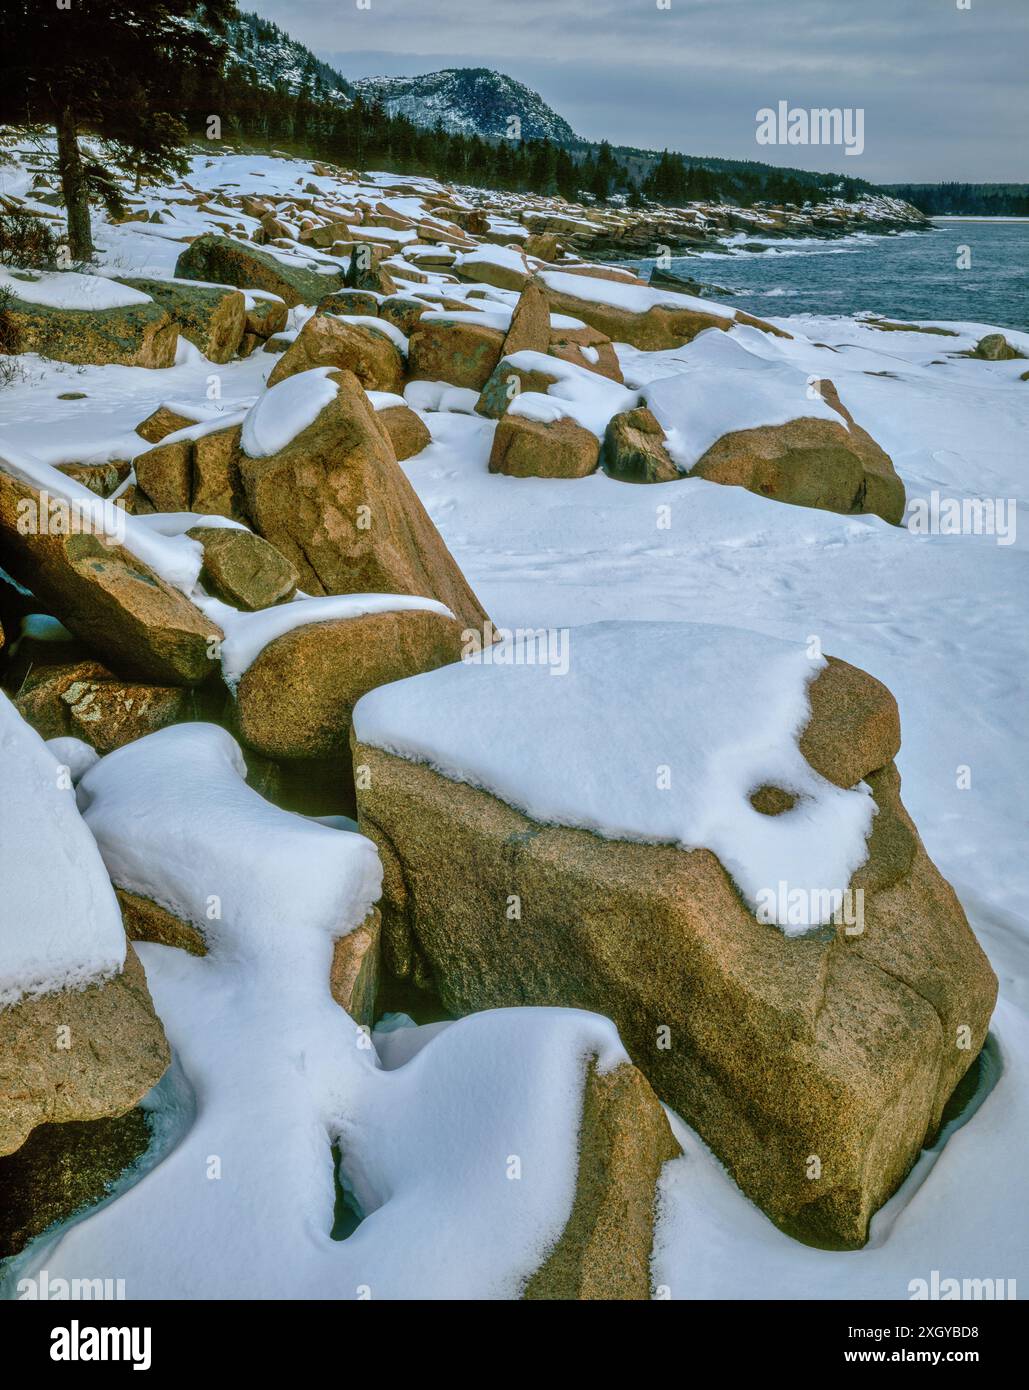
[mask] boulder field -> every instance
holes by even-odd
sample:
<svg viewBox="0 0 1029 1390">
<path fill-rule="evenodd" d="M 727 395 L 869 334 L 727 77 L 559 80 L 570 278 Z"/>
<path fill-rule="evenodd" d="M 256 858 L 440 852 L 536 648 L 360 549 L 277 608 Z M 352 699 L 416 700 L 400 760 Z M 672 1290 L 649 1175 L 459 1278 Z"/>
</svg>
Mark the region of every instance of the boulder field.
<svg viewBox="0 0 1029 1390">
<path fill-rule="evenodd" d="M 998 984 L 954 892 L 931 861 L 899 794 L 900 711 L 889 689 L 865 670 L 739 626 L 629 621 L 573 625 L 565 670 L 520 662 L 471 584 L 509 558 L 504 497 L 562 509 L 570 527 L 631 499 L 716 496 L 725 507 L 867 516 L 869 534 L 898 535 L 906 487 L 844 374 L 808 376 L 788 329 L 737 310 L 693 282 L 585 258 L 605 252 L 644 255 L 654 234 L 697 248 L 733 231 L 832 235 L 863 224 L 857 213 L 699 209 L 615 211 L 400 181 L 384 186 L 326 164 L 254 188 L 196 168 L 156 220 L 180 246 L 75 272 L 3 270 L 0 350 L 34 373 L 81 368 L 83 390 L 54 393 L 89 412 L 122 411 L 101 447 L 65 445 L 72 431 L 0 449 L 0 748 L 11 789 L 0 801 L 0 875 L 12 914 L 0 927 L 0 1181 L 11 1193 L 0 1228 L 0 1259 L 150 1166 L 131 1203 L 110 1201 L 53 1248 L 55 1271 L 117 1251 L 141 1296 L 348 1296 L 366 1277 L 389 1297 L 425 1296 L 425 1269 L 438 1270 L 440 1297 L 649 1299 L 660 1189 L 688 1125 L 781 1232 L 821 1249 L 852 1251 L 941 1128 L 948 1105 L 986 1042 Z M 472 540 L 451 506 L 470 458 L 498 511 L 488 543 Z M 236 1165 L 217 1212 L 180 1180 L 218 1144 Z M 1022 351 L 994 333 L 967 349 L 966 371 L 1003 373 Z M 150 1115 L 201 1095 L 170 1163 Z M 518 565 L 487 597 L 511 611 L 519 605 Z M 255 1209 L 273 1262 L 261 1264 L 248 1241 Z M 899 204 L 868 218 L 911 226 Z"/>
</svg>

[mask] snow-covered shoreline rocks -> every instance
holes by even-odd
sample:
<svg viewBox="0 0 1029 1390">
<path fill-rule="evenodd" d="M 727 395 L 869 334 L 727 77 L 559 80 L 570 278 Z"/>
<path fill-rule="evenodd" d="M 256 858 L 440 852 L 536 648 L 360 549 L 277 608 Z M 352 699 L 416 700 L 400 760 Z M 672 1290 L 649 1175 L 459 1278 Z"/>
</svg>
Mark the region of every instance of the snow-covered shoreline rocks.
<svg viewBox="0 0 1029 1390">
<path fill-rule="evenodd" d="M 120 275 L 165 301 L 180 331 L 173 363 L 154 369 L 18 355 L 0 399 L 0 486 L 85 510 L 120 542 L 71 596 L 12 562 L 0 576 L 2 686 L 80 791 L 121 906 L 123 972 L 0 1011 L 19 1048 L 42 1050 L 75 1003 L 74 1032 L 126 1029 L 125 1073 L 98 1078 L 88 1097 L 132 1105 L 146 1081 L 138 1041 L 164 1028 L 176 1058 L 157 1088 L 119 1119 L 36 1124 L 19 1150 L 18 1231 L 34 1234 L 69 1211 L 44 1168 L 91 1144 L 81 1199 L 93 1203 L 154 1121 L 154 1145 L 111 1202 L 25 1251 L 14 1271 L 127 1277 L 130 1296 L 297 1297 L 596 1297 L 765 1292 L 782 1270 L 792 1297 L 897 1291 L 875 1273 L 933 1267 L 942 1214 L 956 1262 L 973 1269 L 994 1238 L 1010 1258 L 1009 1216 L 1025 1161 L 1019 1083 L 1028 1055 L 1016 949 L 1025 873 L 1007 839 L 1015 781 L 1018 547 L 985 535 L 926 535 L 894 525 L 899 489 L 1019 492 L 1026 388 L 990 324 L 934 326 L 797 315 L 755 327 L 696 288 L 586 261 L 607 240 L 629 252 L 647 218 L 269 157 L 203 151 L 183 183 L 132 193 L 135 221 L 95 223 L 99 273 L 36 282 L 82 325 L 149 302 Z M 991 1038 L 957 1091 L 973 1112 L 1003 1064 L 1002 1084 L 956 1139 L 951 1123 L 878 1215 L 865 1250 L 836 1257 L 792 1239 L 850 1246 L 939 1120 L 942 1101 L 984 1038 L 994 980 L 898 799 L 898 711 L 886 688 L 854 668 L 797 654 L 806 632 L 887 681 L 905 706 L 904 791 L 935 861 L 959 886 L 1005 990 Z M 104 572 L 115 554 L 147 590 L 186 604 L 207 639 L 199 686 L 130 672 L 129 632 L 145 651 L 165 640 L 151 607 L 116 616 L 122 647 L 103 637 Z M 589 624 L 601 618 L 682 620 L 674 641 L 637 634 L 620 685 L 592 681 Z M 30 888 L 61 857 L 41 835 L 13 867 Z M 393 709 L 386 752 L 368 732 L 348 746 L 356 710 Z M 503 664 L 518 644 L 567 659 L 523 677 Z M 668 220 L 704 244 L 723 226 L 712 209 Z M 658 1104 L 630 1054 L 666 1102 L 686 1157 L 679 1162 Z M 982 899 L 1006 901 L 1012 924 L 993 934 Z M 496 708 L 471 699 L 475 660 Z M 32 527 L 11 537 L 16 558 L 38 546 Z M 324 335 L 327 358 L 310 367 L 306 349 Z M 548 296 L 567 292 L 583 312 L 557 310 Z M 1029 336 L 1006 329 L 1012 353 L 1029 351 Z M 137 951 L 154 1007 L 139 1002 Z M 615 479 L 675 482 L 650 493 Z M 367 835 L 353 835 L 356 783 Z M 955 796 L 953 765 L 974 780 Z"/>
<path fill-rule="evenodd" d="M 509 1010 L 409 1034 L 379 1062 L 370 1034 L 347 1016 L 330 991 L 334 946 L 360 932 L 379 889 L 380 870 L 374 847 L 360 835 L 312 823 L 272 807 L 245 785 L 240 750 L 223 730 L 199 725 L 165 730 L 107 757 L 82 776 L 77 798 L 114 881 L 201 927 L 208 949 L 199 957 L 152 944 L 140 947 L 181 1068 L 173 1084 L 194 1088 L 192 1124 L 146 1179 L 71 1229 L 45 1257 L 52 1278 L 116 1262 L 131 1297 L 274 1297 L 393 1298 L 430 1293 L 436 1297 L 649 1297 L 655 1187 L 663 1163 L 679 1152 L 663 1112 L 606 1020 L 572 1010 Z M 362 1223 L 346 1240 L 333 1240 L 333 1144 Z M 218 1154 L 222 1183 L 208 1181 L 211 1153 Z"/>
<path fill-rule="evenodd" d="M 203 683 L 213 673 L 212 644 L 222 633 L 184 596 L 141 558 L 101 530 L 94 517 L 102 514 L 92 509 L 74 527 L 64 518 L 59 524 L 51 520 L 49 492 L 13 475 L 0 458 L 0 536 L 4 543 L 4 559 L 18 581 L 61 614 L 62 621 L 101 657 L 110 660 L 123 675 L 157 683 L 191 686 Z M 67 488 L 73 502 L 82 493 L 91 508 L 98 502 L 87 490 L 69 482 Z M 101 518 L 115 527 L 124 514 L 113 510 Z"/>
<path fill-rule="evenodd" d="M 252 457 L 247 453 L 246 425 L 239 470 L 246 509 L 256 529 L 296 566 L 304 592 L 315 594 L 386 592 L 418 595 L 439 600 L 464 624 L 481 628 L 486 617 L 394 457 L 390 439 L 353 375 L 323 368 L 286 379 L 263 397 L 256 408 L 276 419 L 279 395 L 310 384 L 322 371 L 331 396 L 308 418 L 299 419 L 297 431 L 264 456 Z"/>
<path fill-rule="evenodd" d="M 592 432 L 561 413 L 542 419 L 509 410 L 498 424 L 489 463 L 489 472 L 518 477 L 574 478 L 586 476 L 596 470 L 601 445 Z"/>
<path fill-rule="evenodd" d="M 71 777 L 0 692 L 0 755 L 3 767 L 3 794 L 0 798 L 0 874 L 4 900 L 0 923 L 0 1155 L 18 1149 L 37 1124 L 118 1116 L 132 1107 L 162 1076 L 170 1056 L 138 959 L 125 941 L 118 905 L 94 843 L 77 810 Z"/>
<path fill-rule="evenodd" d="M 790 337 L 785 331 L 743 312 L 711 301 L 588 274 L 573 274 L 556 269 L 541 271 L 541 276 L 552 311 L 580 320 L 618 342 L 626 342 L 639 349 L 654 351 L 683 346 L 709 327 L 727 331 L 735 324 L 746 325 L 779 337 Z"/>
<path fill-rule="evenodd" d="M 798 650 L 736 631 L 643 623 L 577 628 L 569 673 L 555 680 L 547 666 L 495 660 L 433 672 L 371 693 L 354 710 L 355 760 L 370 771 L 358 788 L 359 824 L 377 842 L 385 867 L 384 930 L 426 960 L 446 1004 L 457 1013 L 524 1002 L 590 1007 L 613 1018 L 630 1053 L 661 1095 L 704 1137 L 748 1194 L 784 1229 L 814 1243 L 855 1249 L 865 1243 L 869 1218 L 903 1179 L 985 1036 L 997 985 L 953 893 L 931 864 L 900 801 L 893 759 L 899 743 L 895 703 L 879 682 L 842 663 L 813 664 Z M 667 711 L 684 698 L 691 712 L 669 728 Z"/>
<path fill-rule="evenodd" d="M 0 273 L 0 287 L 10 295 L 3 308 L 3 342 L 0 351 L 7 353 L 36 353 L 52 359 L 76 364 L 99 363 L 158 369 L 169 367 L 175 360 L 178 328 L 167 309 L 137 289 L 100 278 L 69 271 L 13 275 L 4 268 Z"/>
</svg>

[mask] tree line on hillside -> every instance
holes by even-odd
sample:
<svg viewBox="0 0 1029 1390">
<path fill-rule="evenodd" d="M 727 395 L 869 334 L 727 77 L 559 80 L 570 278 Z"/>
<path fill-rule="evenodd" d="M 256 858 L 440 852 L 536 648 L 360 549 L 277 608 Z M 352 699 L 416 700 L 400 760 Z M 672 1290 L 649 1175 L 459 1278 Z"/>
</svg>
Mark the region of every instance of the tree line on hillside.
<svg viewBox="0 0 1029 1390">
<path fill-rule="evenodd" d="M 894 195 L 908 201 L 928 215 L 1029 216 L 1029 184 L 974 184 L 951 182 L 931 185 L 909 184 L 893 185 L 887 190 Z"/>
<path fill-rule="evenodd" d="M 139 186 L 183 173 L 189 165 L 182 148 L 192 138 L 275 147 L 357 168 L 432 175 L 446 181 L 492 188 L 604 200 L 617 195 L 636 207 L 648 199 L 672 206 L 696 199 L 738 203 L 821 201 L 839 191 L 852 196 L 859 186 L 851 180 L 730 161 L 694 161 L 673 152 L 624 151 L 621 159 L 608 142 L 571 148 L 547 139 L 513 141 L 419 127 L 403 115 L 391 115 L 382 104 L 348 99 L 343 78 L 265 21 L 240 16 L 233 0 L 83 0 L 67 8 L 39 4 L 37 0 L 5 0 L 5 80 L 0 89 L 0 124 L 54 127 L 57 135 L 55 163 L 67 211 L 69 252 L 75 261 L 92 257 L 90 203 L 100 201 L 114 214 L 124 207 L 118 175 L 127 172 Z M 286 48 L 285 71 L 274 82 L 265 80 Z M 83 146 L 84 134 L 100 138 Z"/>
<path fill-rule="evenodd" d="M 418 125 L 402 114 L 391 115 L 381 102 L 368 102 L 358 96 L 346 106 L 316 83 L 292 91 L 285 82 L 273 87 L 250 85 L 231 63 L 222 71 L 182 68 L 175 74 L 176 90 L 169 95 L 194 135 L 204 134 L 210 113 L 219 113 L 223 138 L 277 147 L 359 168 L 379 167 L 395 173 L 422 173 L 445 181 L 497 189 L 562 196 L 576 202 L 584 192 L 601 201 L 619 195 L 636 207 L 649 200 L 674 207 L 688 201 L 730 201 L 746 206 L 758 201 L 818 203 L 844 189 L 829 176 L 807 182 L 778 169 L 715 171 L 668 150 L 651 160 L 650 168 L 634 173 L 606 141 L 572 150 L 547 138 L 525 140 L 493 139 Z"/>
</svg>

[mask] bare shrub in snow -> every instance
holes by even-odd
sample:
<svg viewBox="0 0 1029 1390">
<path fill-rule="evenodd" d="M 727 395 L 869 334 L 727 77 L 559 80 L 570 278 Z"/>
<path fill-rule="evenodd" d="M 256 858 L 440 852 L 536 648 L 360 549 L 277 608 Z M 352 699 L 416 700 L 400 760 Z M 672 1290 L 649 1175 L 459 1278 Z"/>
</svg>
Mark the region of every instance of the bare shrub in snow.
<svg viewBox="0 0 1029 1390">
<path fill-rule="evenodd" d="M 16 333 L 7 313 L 13 296 L 9 288 L 1 288 L 0 293 L 0 390 L 23 377 L 23 371 L 20 364 L 8 355 L 16 352 Z"/>
</svg>

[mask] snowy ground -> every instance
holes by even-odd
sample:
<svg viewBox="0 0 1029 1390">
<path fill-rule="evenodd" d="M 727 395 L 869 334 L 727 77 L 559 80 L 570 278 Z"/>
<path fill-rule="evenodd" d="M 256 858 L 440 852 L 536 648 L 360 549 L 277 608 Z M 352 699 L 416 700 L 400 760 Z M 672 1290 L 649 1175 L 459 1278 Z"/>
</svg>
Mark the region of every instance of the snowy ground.
<svg viewBox="0 0 1029 1390">
<path fill-rule="evenodd" d="M 991 329 L 989 324 L 951 324 L 958 338 L 876 331 L 858 320 L 810 316 L 776 320 L 792 340 L 736 329 L 731 337 L 774 368 L 833 380 L 852 415 L 889 452 L 912 500 L 990 498 L 1017 509 L 1014 535 L 921 534 L 880 521 L 795 508 L 701 480 L 632 487 L 597 475 L 574 481 L 508 478 L 486 471 L 494 422 L 452 410 L 423 410 L 433 443 L 402 466 L 496 625 L 574 629 L 604 619 L 686 620 L 808 642 L 870 671 L 893 691 L 901 708 L 903 796 L 933 859 L 957 889 L 1002 982 L 994 1032 L 997 1082 L 975 1116 L 920 1166 L 876 1220 L 868 1249 L 828 1255 L 783 1237 L 740 1193 L 691 1132 L 680 1130 L 686 1155 L 666 1168 L 654 1260 L 655 1282 L 679 1297 L 908 1297 L 908 1281 L 930 1275 L 1017 1278 L 1029 1289 L 1029 1262 L 1015 1217 L 1024 1207 L 1029 1129 L 1029 867 L 1020 807 L 1027 771 L 1024 688 L 1029 656 L 1025 442 L 1029 426 L 1026 362 L 989 363 L 955 356 Z M 251 406 L 277 358 L 264 354 L 216 368 L 180 339 L 179 360 L 168 370 L 78 367 L 23 358 L 24 376 L 0 393 L 0 453 L 27 451 L 45 463 L 131 457 L 146 447 L 133 428 L 163 401 L 212 402 L 228 413 Z M 144 1198 L 165 1168 L 163 1203 L 178 1200 L 173 1177 L 185 1154 L 215 1151 L 202 1125 L 219 1124 L 245 1071 L 212 1067 L 205 1046 L 246 1051 L 213 1016 L 225 1002 L 224 954 L 202 962 L 153 946 L 142 952 L 158 1008 L 199 1097 L 201 1121 L 152 1177 L 19 1266 L 94 1273 L 120 1245 L 129 1263 L 133 1213 L 159 1210 Z M 301 1162 L 319 1193 L 275 1220 L 284 1240 L 290 1219 L 308 1224 L 310 1267 L 298 1255 L 277 1292 L 345 1298 L 358 1281 L 352 1254 L 313 1233 L 328 1230 L 331 1183 L 328 1150 L 277 1153 L 259 1171 L 286 1198 Z M 483 1056 L 502 1056 L 503 1037 L 478 1047 L 462 1023 L 442 1031 L 423 1052 L 426 1090 L 368 1104 L 368 1130 L 398 1114 L 412 1155 L 426 1139 L 418 1117 L 448 1078 L 479 1076 L 471 1095 L 490 1094 Z M 413 1193 L 361 1227 L 364 1250 L 382 1229 L 375 1274 L 391 1292 L 411 1291 L 400 1270 L 420 1241 L 432 1244 L 425 1208 L 449 1199 L 398 1157 L 397 1183 Z M 101 228 L 101 263 L 109 272 L 171 275 L 183 236 L 207 228 L 200 214 L 155 194 L 147 206 L 168 211 L 174 222 Z M 238 157 L 196 166 L 189 178 L 195 188 L 238 180 L 240 192 L 295 192 L 310 170 L 291 161 Z M 559 1196 L 541 1196 L 519 1248 L 471 1267 L 482 1286 L 502 1295 L 555 1221 Z M 449 1278 L 418 1294 L 472 1296 L 461 1270 L 489 1202 L 479 1202 L 467 1161 L 468 1203 L 452 1209 Z M 623 346 L 619 357 L 633 388 L 689 371 L 691 348 L 647 355 Z M 155 1291 L 229 1296 L 242 1292 L 222 1260 L 208 1279 L 179 1265 Z M 308 1128 L 330 1107 L 319 1079 L 298 1100 L 284 1074 L 277 1082 L 285 1113 L 297 1105 Z M 296 1004 L 328 947 L 308 921 L 312 956 L 291 958 Z M 573 1053 L 591 1027 L 558 1020 L 556 1040 Z M 342 1049 L 346 1020 L 326 1015 L 311 1025 Z M 283 964 L 252 942 L 254 976 Z M 251 1088 L 252 1148 L 268 1135 Z M 164 1210 L 170 1244 L 179 1242 L 181 1208 Z M 6 171 L 0 190 L 24 192 L 21 175 Z M 560 1072 L 547 1095 L 568 1095 L 569 1077 Z M 1029 334 L 1008 333 L 1008 339 L 1029 354 Z M 445 1143 L 425 1163 L 454 1161 Z M 240 1164 L 248 1162 L 246 1136 L 235 1133 Z M 263 1041 L 271 1073 L 285 1064 Z M 357 1067 L 351 1103 L 368 1082 Z M 454 1123 L 470 1123 L 468 1105 L 455 1111 Z M 253 1273 L 253 1292 L 274 1292 Z M 509 1077 L 516 1101 L 525 1077 Z M 418 200 L 394 197 L 398 212 Z"/>
</svg>

